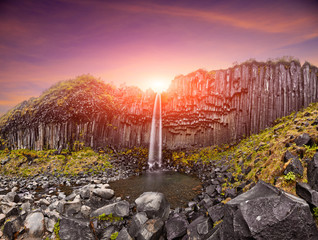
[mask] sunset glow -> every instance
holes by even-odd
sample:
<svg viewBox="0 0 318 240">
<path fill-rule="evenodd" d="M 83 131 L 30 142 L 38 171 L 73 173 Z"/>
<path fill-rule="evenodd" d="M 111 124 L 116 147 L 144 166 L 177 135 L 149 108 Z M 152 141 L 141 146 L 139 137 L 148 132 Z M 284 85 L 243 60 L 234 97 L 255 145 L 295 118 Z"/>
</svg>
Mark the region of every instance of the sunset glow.
<svg viewBox="0 0 318 240">
<path fill-rule="evenodd" d="M 168 89 L 170 83 L 167 81 L 162 80 L 158 79 L 155 79 L 150 82 L 152 82 L 151 89 L 155 91 L 156 92 L 160 93 Z"/>
<path fill-rule="evenodd" d="M 124 83 L 129 86 L 133 85 L 145 90 L 149 88 L 160 91 L 167 89 L 172 79 L 179 74 L 187 74 L 200 68 L 210 70 L 231 67 L 233 62 L 242 62 L 251 58 L 261 61 L 287 55 L 299 58 L 301 62 L 308 61 L 314 65 L 318 66 L 318 2 L 314 0 L 224 1 L 203 1 L 177 0 L 147 1 L 143 0 L 133 1 L 124 0 L 116 1 L 79 0 L 56 1 L 25 1 L 13 0 L 0 2 L 0 116 L 23 99 L 39 96 L 43 91 L 58 81 L 70 79 L 83 74 L 90 74 L 107 82 L 111 82 L 118 86 Z M 162 76 L 157 78 L 152 76 Z"/>
</svg>

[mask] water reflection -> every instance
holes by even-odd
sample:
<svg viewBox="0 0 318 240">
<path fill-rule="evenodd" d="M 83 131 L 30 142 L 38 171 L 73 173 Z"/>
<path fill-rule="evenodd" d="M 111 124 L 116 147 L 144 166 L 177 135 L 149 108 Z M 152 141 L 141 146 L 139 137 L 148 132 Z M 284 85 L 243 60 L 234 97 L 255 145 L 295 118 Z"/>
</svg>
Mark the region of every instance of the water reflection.
<svg viewBox="0 0 318 240">
<path fill-rule="evenodd" d="M 110 183 L 111 187 L 115 192 L 116 196 L 120 196 L 124 198 L 129 195 L 131 202 L 135 200 L 138 196 L 144 192 L 151 191 L 164 193 L 168 200 L 172 208 L 180 207 L 184 206 L 196 196 L 200 193 L 201 187 L 200 181 L 196 178 L 183 174 L 175 172 L 156 171 L 154 172 L 147 172 L 140 176 L 132 177 L 128 179 L 116 181 L 117 182 Z"/>
</svg>

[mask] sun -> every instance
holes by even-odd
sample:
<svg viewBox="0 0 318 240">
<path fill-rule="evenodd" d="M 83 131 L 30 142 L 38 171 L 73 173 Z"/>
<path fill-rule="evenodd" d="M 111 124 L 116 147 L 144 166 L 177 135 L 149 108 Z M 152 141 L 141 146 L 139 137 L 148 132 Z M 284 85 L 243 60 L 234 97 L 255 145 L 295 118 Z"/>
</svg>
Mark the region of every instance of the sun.
<svg viewBox="0 0 318 240">
<path fill-rule="evenodd" d="M 151 82 L 151 87 L 155 92 L 162 93 L 164 91 L 168 89 L 168 83 L 166 81 L 159 79 L 153 79 Z"/>
</svg>

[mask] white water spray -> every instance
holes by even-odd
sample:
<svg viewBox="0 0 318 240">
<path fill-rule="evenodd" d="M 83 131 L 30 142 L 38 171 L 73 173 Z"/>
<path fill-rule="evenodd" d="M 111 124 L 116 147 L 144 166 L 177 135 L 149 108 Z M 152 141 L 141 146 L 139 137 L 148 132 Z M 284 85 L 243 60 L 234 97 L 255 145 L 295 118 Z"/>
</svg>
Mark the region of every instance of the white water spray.
<svg viewBox="0 0 318 240">
<path fill-rule="evenodd" d="M 149 169 L 152 169 L 161 168 L 162 164 L 162 127 L 161 106 L 161 94 L 157 93 L 155 100 L 152 119 L 151 130 L 150 140 L 149 151 L 148 161 Z"/>
</svg>

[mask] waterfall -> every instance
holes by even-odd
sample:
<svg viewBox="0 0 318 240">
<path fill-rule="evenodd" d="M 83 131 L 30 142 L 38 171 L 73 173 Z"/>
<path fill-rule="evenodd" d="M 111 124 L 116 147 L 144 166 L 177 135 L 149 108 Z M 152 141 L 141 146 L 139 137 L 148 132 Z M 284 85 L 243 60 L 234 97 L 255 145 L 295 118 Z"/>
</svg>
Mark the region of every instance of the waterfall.
<svg viewBox="0 0 318 240">
<path fill-rule="evenodd" d="M 162 127 L 161 106 L 161 94 L 157 93 L 155 100 L 152 119 L 151 130 L 150 140 L 149 151 L 148 161 L 149 169 L 152 169 L 161 168 L 162 164 Z"/>
</svg>

